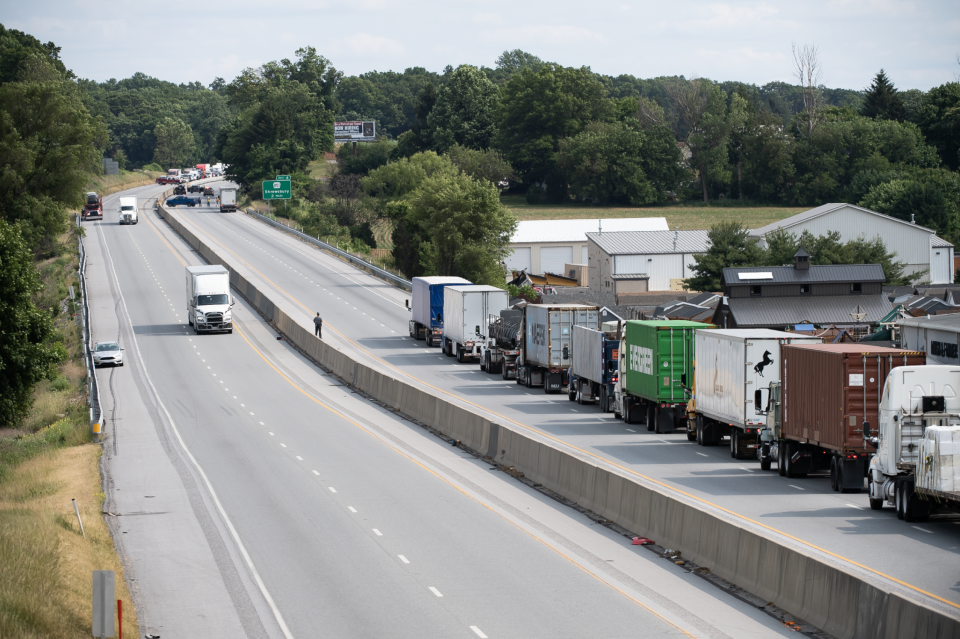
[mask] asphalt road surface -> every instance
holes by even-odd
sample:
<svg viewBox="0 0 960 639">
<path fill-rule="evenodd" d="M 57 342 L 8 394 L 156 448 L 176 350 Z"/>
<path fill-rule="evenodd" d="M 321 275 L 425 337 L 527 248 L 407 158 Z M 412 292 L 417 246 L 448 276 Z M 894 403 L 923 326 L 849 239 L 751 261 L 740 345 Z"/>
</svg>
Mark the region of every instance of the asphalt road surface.
<svg viewBox="0 0 960 639">
<path fill-rule="evenodd" d="M 884 579 L 888 586 L 912 596 L 930 596 L 931 604 L 960 616 L 960 517 L 948 513 L 914 525 L 896 519 L 892 509 L 870 511 L 866 495 L 832 493 L 826 477 L 787 478 L 761 471 L 756 461 L 732 461 L 727 447 L 698 447 L 681 433 L 662 435 L 647 432 L 642 425 L 627 425 L 593 406 L 582 406 L 569 402 L 565 395 L 545 395 L 542 389 L 528 389 L 480 371 L 476 363 L 457 365 L 454 360 L 408 337 L 409 313 L 404 304 L 410 295 L 241 212 L 230 214 L 192 209 L 176 211 L 209 245 L 302 311 L 299 321 L 306 327 L 317 310 L 324 318 L 324 340 L 337 347 L 359 355 L 363 361 L 386 367 L 459 400 L 463 404 L 566 443 L 639 476 L 700 500 L 705 506 L 736 514 L 743 525 L 781 534 L 785 543 L 796 545 L 873 579 Z"/>
<path fill-rule="evenodd" d="M 186 325 L 184 266 L 204 263 L 147 206 L 162 187 L 134 189 L 141 201 L 141 222 L 133 227 L 117 225 L 118 195 L 106 197 L 104 221 L 86 223 L 87 273 L 94 339 L 120 339 L 126 366 L 97 371 L 105 417 L 106 509 L 133 588 L 144 632 L 163 636 L 248 637 L 660 637 L 768 637 L 791 633 L 776 620 L 525 485 L 349 390 L 301 357 L 239 298 L 234 309 L 235 333 L 195 335 Z M 394 364 L 436 356 L 409 342 L 386 313 L 355 308 L 323 297 L 318 286 L 311 299 L 328 320 L 325 336 L 358 324 L 356 337 L 369 349 L 383 341 Z M 250 234 L 241 217 L 195 207 L 184 212 L 226 235 L 284 276 L 293 271 L 220 225 L 223 220 Z M 339 285 L 379 299 L 382 308 L 401 318 L 393 291 L 352 283 Z M 523 407 L 551 421 L 556 401 L 522 402 Z M 480 375 L 443 364 L 445 370 L 479 384 Z M 514 397 L 515 390 L 490 387 L 492 396 Z"/>
</svg>

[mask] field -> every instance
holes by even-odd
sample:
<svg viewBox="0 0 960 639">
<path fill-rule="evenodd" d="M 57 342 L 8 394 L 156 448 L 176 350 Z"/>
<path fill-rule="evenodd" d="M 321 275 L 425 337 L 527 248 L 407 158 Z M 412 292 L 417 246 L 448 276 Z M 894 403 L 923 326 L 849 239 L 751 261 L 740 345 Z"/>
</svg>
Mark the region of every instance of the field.
<svg viewBox="0 0 960 639">
<path fill-rule="evenodd" d="M 95 191 L 102 196 L 141 185 L 145 185 L 153 183 L 157 177 L 161 175 L 161 172 L 139 171 L 130 172 L 121 170 L 120 175 L 114 176 L 100 176 L 93 179 L 87 186 L 87 190 Z"/>
<path fill-rule="evenodd" d="M 706 229 L 719 222 L 728 221 L 740 221 L 745 228 L 757 228 L 807 210 L 803 207 L 780 207 L 672 205 L 645 207 L 609 207 L 585 204 L 555 205 L 528 205 L 522 196 L 505 196 L 500 199 L 519 220 L 593 219 L 647 217 L 664 217 L 671 229 L 691 230 Z"/>
</svg>

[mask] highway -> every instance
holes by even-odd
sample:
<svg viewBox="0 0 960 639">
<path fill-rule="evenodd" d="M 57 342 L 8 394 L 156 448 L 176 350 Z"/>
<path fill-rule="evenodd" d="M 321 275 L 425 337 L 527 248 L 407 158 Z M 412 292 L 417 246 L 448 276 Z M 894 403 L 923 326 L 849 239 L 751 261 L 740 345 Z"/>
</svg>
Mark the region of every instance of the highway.
<svg viewBox="0 0 960 639">
<path fill-rule="evenodd" d="M 184 266 L 204 263 L 147 205 L 163 187 L 133 189 L 141 201 L 141 222 L 135 226 L 117 225 L 118 194 L 105 198 L 105 220 L 86 224 L 87 274 L 94 340 L 120 339 L 126 366 L 97 371 L 104 411 L 106 511 L 135 594 L 143 632 L 162 636 L 253 637 L 636 637 L 767 637 L 791 634 L 778 621 L 514 479 L 391 412 L 359 396 L 303 358 L 238 297 L 233 335 L 195 335 L 185 324 Z M 325 335 L 347 334 L 394 365 L 448 379 L 462 393 L 475 384 L 489 390 L 490 397 L 516 398 L 470 369 L 423 361 L 438 357 L 404 336 L 402 294 L 361 278 L 336 262 L 332 273 L 313 261 L 326 259 L 314 252 L 285 254 L 282 237 L 261 236 L 262 229 L 244 217 L 201 208 L 183 214 L 221 236 L 325 315 Z M 566 424 L 569 407 L 539 398 L 519 402 L 515 412 Z"/>
<path fill-rule="evenodd" d="M 342 350 L 359 354 L 362 361 L 393 368 L 394 374 L 405 375 L 496 419 L 534 430 L 643 477 L 702 501 L 705 505 L 735 514 L 746 524 L 776 532 L 786 540 L 860 573 L 891 577 L 892 588 L 932 597 L 945 609 L 960 616 L 960 517 L 941 514 L 915 526 L 896 519 L 892 510 L 870 511 L 865 494 L 841 494 L 830 491 L 829 483 L 823 476 L 792 479 L 761 471 L 757 462 L 731 460 L 727 447 L 704 448 L 686 441 L 684 433 L 657 435 L 602 414 L 596 406 L 581 406 L 568 402 L 565 395 L 545 395 L 541 389 L 527 389 L 480 371 L 476 364 L 458 365 L 438 351 L 408 337 L 407 323 L 410 316 L 404 305 L 409 295 L 247 215 L 180 209 L 176 212 L 208 244 L 268 287 L 302 311 L 301 323 L 307 327 L 316 310 L 324 317 L 324 340 Z"/>
</svg>

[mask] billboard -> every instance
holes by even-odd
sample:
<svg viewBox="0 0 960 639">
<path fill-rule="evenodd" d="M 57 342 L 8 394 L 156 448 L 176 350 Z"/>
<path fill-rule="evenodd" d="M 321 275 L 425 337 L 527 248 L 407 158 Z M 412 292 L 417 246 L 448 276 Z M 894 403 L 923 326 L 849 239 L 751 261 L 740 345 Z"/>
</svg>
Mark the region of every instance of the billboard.
<svg viewBox="0 0 960 639">
<path fill-rule="evenodd" d="M 335 122 L 334 137 L 336 142 L 365 141 L 375 141 L 375 121 L 344 121 L 342 122 Z"/>
</svg>

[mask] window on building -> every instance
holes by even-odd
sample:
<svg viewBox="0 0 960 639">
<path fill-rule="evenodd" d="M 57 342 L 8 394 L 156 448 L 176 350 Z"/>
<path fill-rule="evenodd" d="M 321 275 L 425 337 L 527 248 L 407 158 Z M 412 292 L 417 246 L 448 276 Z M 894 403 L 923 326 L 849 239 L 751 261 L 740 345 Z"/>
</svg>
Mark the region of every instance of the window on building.
<svg viewBox="0 0 960 639">
<path fill-rule="evenodd" d="M 862 284 L 860 283 L 851 283 L 851 293 L 855 294 L 859 294 L 862 293 Z"/>
<path fill-rule="evenodd" d="M 750 295 L 753 296 L 761 296 L 762 294 L 762 287 L 759 285 L 754 285 L 750 286 Z"/>
<path fill-rule="evenodd" d="M 811 292 L 811 285 L 809 284 L 801 284 L 800 287 L 800 293 L 803 294 L 810 294 Z"/>
</svg>

